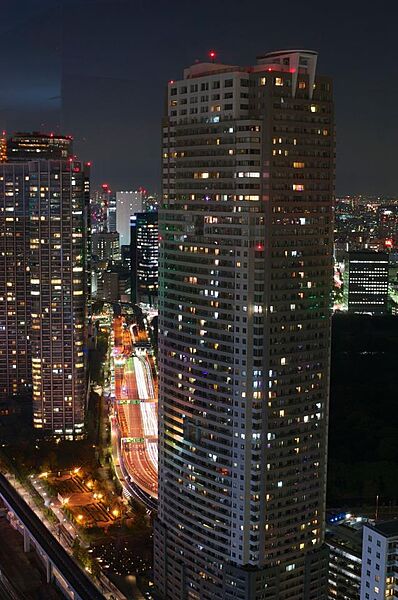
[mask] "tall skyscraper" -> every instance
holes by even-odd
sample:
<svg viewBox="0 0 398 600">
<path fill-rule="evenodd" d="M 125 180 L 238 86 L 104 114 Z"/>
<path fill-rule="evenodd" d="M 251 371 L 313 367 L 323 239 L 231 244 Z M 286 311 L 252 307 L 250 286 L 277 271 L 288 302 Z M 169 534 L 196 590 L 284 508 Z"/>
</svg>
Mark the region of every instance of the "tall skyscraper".
<svg viewBox="0 0 398 600">
<path fill-rule="evenodd" d="M 117 231 L 116 226 L 116 194 L 109 191 L 108 210 L 108 231 L 111 232 L 115 232 Z"/>
<path fill-rule="evenodd" d="M 110 198 L 112 194 L 111 190 L 107 184 L 102 184 L 100 189 L 94 191 L 91 197 L 90 202 L 91 228 L 92 233 L 100 233 L 109 231 L 109 206 Z"/>
<path fill-rule="evenodd" d="M 330 299 L 332 272 L 334 169 L 334 123 L 331 80 L 316 73 L 317 54 L 310 50 L 272 52 L 258 58 L 256 66 L 243 67 L 212 63 L 196 64 L 185 70 L 183 80 L 169 83 L 167 109 L 163 124 L 163 193 L 160 215 L 160 284 L 159 509 L 155 532 L 155 584 L 166 599 L 213 600 L 323 600 L 327 595 L 327 556 L 324 539 L 330 340 Z"/>
<path fill-rule="evenodd" d="M 120 248 L 124 245 L 129 246 L 130 244 L 130 217 L 138 212 L 142 212 L 143 208 L 143 196 L 141 191 L 122 191 L 120 192 L 116 192 L 116 229 L 120 237 Z"/>
<path fill-rule="evenodd" d="M 134 214 L 131 218 L 131 242 L 130 246 L 131 254 L 131 294 L 132 302 L 145 301 L 152 305 L 154 304 L 157 297 L 158 289 L 158 280 L 159 276 L 158 272 L 159 252 L 158 227 L 158 213 L 155 211 Z"/>
<path fill-rule="evenodd" d="M 389 257 L 388 253 L 369 250 L 353 251 L 349 253 L 349 278 L 348 301 L 348 310 L 351 312 L 378 315 L 386 314 L 387 310 L 389 277 Z"/>
<path fill-rule="evenodd" d="M 87 168 L 76 160 L 43 160 L 25 162 L 5 163 L 0 166 L 0 329 L 0 403 L 8 404 L 17 397 L 33 393 L 33 425 L 47 433 L 72 438 L 83 434 L 86 379 L 84 348 L 84 326 L 86 315 L 86 301 L 89 294 L 86 272 L 88 259 L 89 213 L 89 182 Z"/>
<path fill-rule="evenodd" d="M 11 136 L 7 141 L 7 157 L 10 162 L 35 160 L 42 159 L 56 159 L 65 160 L 71 157 L 73 153 L 73 142 L 72 137 L 55 134 L 49 134 L 38 132 L 18 132 Z"/>
<path fill-rule="evenodd" d="M 16 397 L 22 397 L 31 393 L 30 317 L 30 297 L 29 288 L 30 284 L 29 261 L 29 188 L 27 182 L 29 178 L 29 170 L 26 164 L 5 164 L 0 164 L 0 404 L 10 407 Z"/>
<path fill-rule="evenodd" d="M 6 161 L 7 159 L 7 145 L 6 134 L 4 130 L 0 136 L 0 162 L 2 163 Z"/>
<path fill-rule="evenodd" d="M 33 398 L 33 417 L 34 427 L 48 433 L 71 439 L 83 436 L 86 390 L 86 376 L 84 348 L 85 323 L 89 273 L 87 269 L 87 237 L 89 229 L 89 181 L 87 168 L 80 161 L 38 161 L 29 163 L 30 215 L 30 260 L 31 336 Z"/>
</svg>

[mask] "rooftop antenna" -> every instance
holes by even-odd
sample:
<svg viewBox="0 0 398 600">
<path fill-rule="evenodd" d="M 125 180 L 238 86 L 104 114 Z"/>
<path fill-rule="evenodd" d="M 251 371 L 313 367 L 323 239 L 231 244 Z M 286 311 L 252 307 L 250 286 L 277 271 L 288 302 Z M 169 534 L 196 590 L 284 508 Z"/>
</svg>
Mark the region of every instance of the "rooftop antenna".
<svg viewBox="0 0 398 600">
<path fill-rule="evenodd" d="M 375 516 L 375 521 L 379 520 L 378 519 L 379 507 L 379 494 L 376 495 L 376 499 Z"/>
</svg>

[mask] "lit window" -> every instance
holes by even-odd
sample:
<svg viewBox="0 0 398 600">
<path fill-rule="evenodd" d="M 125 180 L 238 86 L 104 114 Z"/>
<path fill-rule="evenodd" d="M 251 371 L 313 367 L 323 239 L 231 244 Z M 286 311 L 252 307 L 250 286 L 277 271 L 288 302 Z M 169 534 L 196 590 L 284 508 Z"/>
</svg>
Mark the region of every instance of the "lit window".
<svg viewBox="0 0 398 600">
<path fill-rule="evenodd" d="M 293 184 L 293 191 L 304 191 L 304 185 L 302 184 Z"/>
<path fill-rule="evenodd" d="M 275 80 L 275 86 L 282 86 L 284 85 L 283 80 L 281 77 L 276 77 Z"/>
<path fill-rule="evenodd" d="M 312 113 L 316 113 L 318 111 L 318 107 L 315 105 L 311 105 L 310 109 Z"/>
<path fill-rule="evenodd" d="M 305 163 L 303 162 L 293 162 L 293 167 L 299 169 L 300 167 L 300 169 L 305 167 Z"/>
<path fill-rule="evenodd" d="M 261 77 L 259 80 L 259 85 L 262 86 L 266 85 L 266 77 Z"/>
</svg>

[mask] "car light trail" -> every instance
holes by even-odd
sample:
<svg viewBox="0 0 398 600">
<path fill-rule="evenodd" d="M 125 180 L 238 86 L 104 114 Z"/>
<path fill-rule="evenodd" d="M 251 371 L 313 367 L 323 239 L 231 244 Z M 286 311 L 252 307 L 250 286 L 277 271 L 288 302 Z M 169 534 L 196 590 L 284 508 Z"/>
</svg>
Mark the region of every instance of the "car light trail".
<svg viewBox="0 0 398 600">
<path fill-rule="evenodd" d="M 116 418 L 114 422 L 118 429 L 118 458 L 123 476 L 127 475 L 126 484 L 127 489 L 134 486 L 142 491 L 140 498 L 153 509 L 153 500 L 146 501 L 145 498 L 157 499 L 158 451 L 157 445 L 158 433 L 158 407 L 154 377 L 153 360 L 149 354 L 148 343 L 146 332 L 140 330 L 136 324 L 127 327 L 123 317 L 118 317 L 114 319 L 112 340 L 113 344 L 111 355 L 113 363 L 112 368 L 114 375 L 114 409 Z"/>
</svg>

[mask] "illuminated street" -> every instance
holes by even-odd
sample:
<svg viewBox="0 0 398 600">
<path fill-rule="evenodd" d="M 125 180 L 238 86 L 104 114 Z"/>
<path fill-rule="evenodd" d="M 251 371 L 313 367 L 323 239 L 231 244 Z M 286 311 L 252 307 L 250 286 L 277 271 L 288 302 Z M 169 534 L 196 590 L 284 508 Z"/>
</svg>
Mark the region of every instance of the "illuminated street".
<svg viewBox="0 0 398 600">
<path fill-rule="evenodd" d="M 131 483 L 153 499 L 157 499 L 157 474 L 158 470 L 157 435 L 157 416 L 158 412 L 156 374 L 154 363 L 148 347 L 148 339 L 145 331 L 140 330 L 136 324 L 127 327 L 124 317 L 115 317 L 113 327 L 113 339 L 112 360 L 113 364 L 112 393 L 114 412 L 116 417 L 113 421 L 113 427 L 117 426 L 118 452 L 118 457 L 121 464 L 121 473 L 127 473 Z"/>
</svg>

